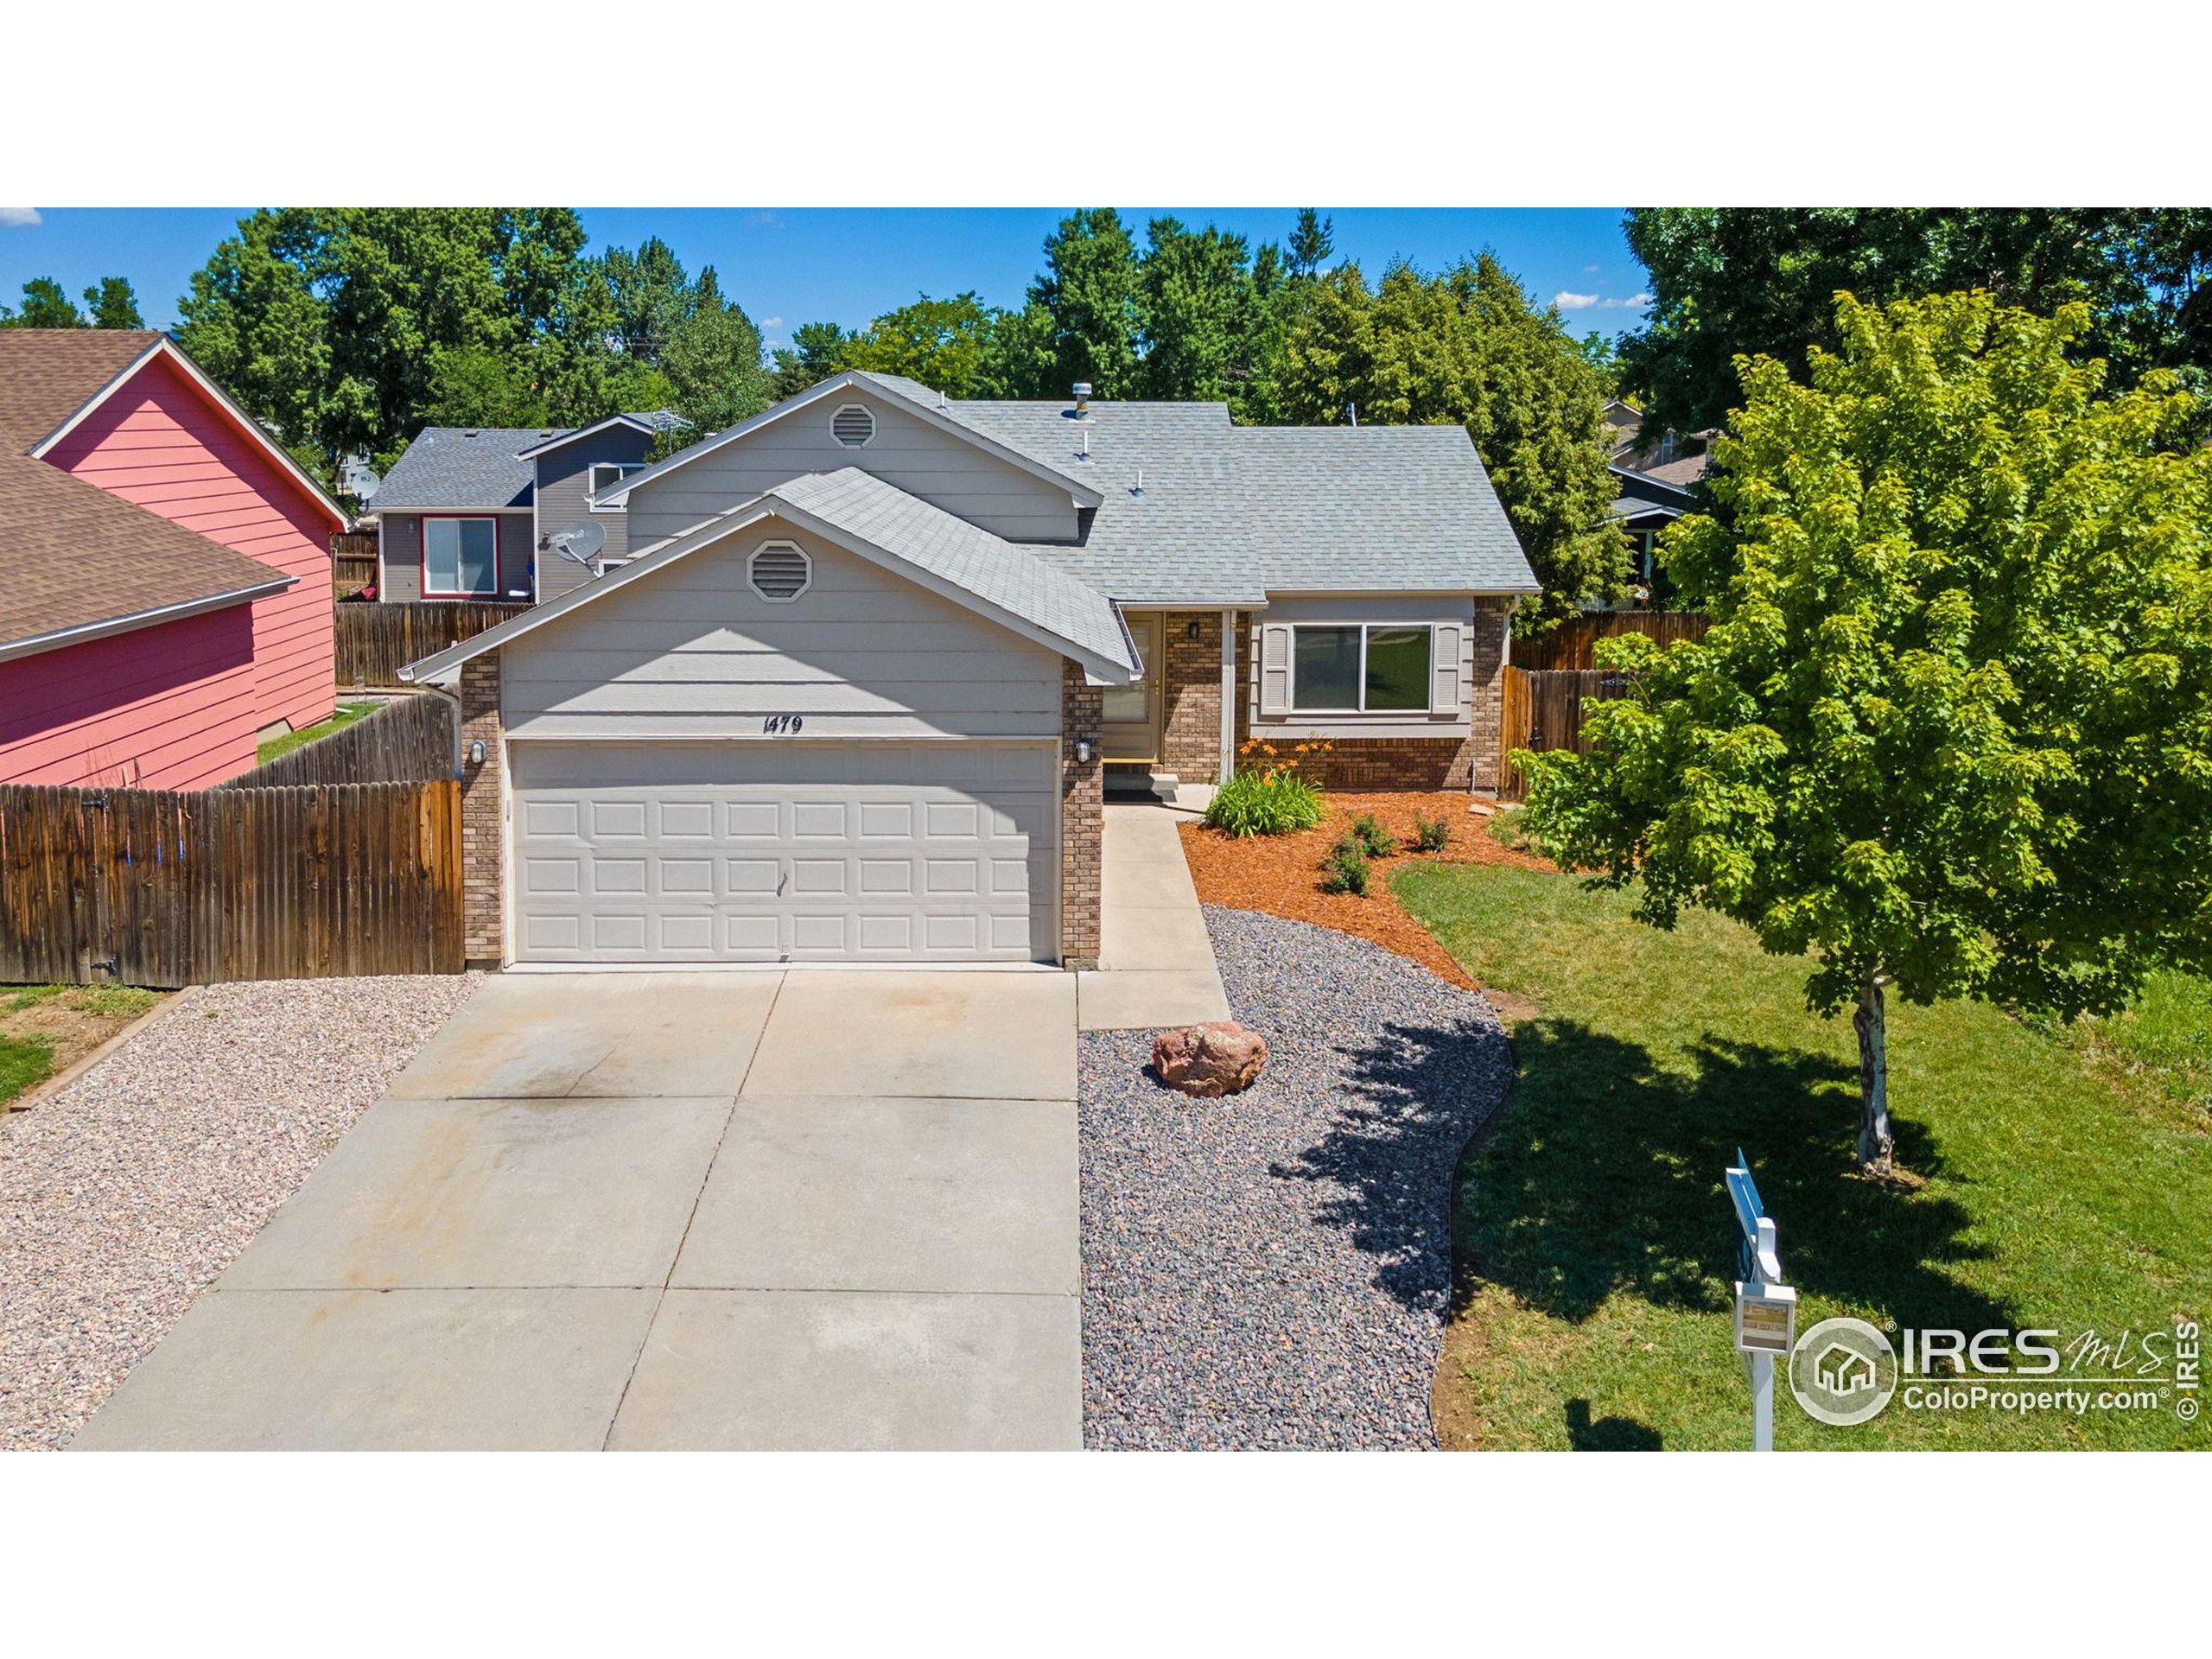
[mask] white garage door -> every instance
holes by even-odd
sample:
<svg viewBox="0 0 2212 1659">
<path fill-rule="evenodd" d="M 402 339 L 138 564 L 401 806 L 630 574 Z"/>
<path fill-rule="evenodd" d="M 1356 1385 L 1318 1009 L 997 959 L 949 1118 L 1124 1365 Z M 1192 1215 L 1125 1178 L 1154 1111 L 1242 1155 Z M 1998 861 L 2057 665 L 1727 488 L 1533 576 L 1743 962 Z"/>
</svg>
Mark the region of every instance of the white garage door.
<svg viewBox="0 0 2212 1659">
<path fill-rule="evenodd" d="M 518 962 L 1049 961 L 1056 956 L 1058 867 L 1054 747 L 1039 743 L 516 742 L 512 745 L 516 955 Z"/>
</svg>

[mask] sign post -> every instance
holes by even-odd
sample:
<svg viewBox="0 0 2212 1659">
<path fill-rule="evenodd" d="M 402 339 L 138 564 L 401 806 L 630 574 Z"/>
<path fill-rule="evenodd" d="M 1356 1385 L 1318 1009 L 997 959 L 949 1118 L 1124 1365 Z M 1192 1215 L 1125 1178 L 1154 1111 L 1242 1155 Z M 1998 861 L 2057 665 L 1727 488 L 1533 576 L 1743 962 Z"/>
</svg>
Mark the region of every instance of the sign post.
<svg viewBox="0 0 2212 1659">
<path fill-rule="evenodd" d="M 1745 1356 L 1753 1395 L 1755 1451 L 1772 1450 L 1774 1369 L 1777 1356 L 1786 1361 L 1793 1342 L 1796 1296 L 1795 1289 L 1783 1283 L 1776 1224 L 1766 1214 L 1740 1147 L 1734 1165 L 1726 1171 L 1726 1181 L 1739 1226 L 1734 1312 L 1735 1345 Z"/>
</svg>

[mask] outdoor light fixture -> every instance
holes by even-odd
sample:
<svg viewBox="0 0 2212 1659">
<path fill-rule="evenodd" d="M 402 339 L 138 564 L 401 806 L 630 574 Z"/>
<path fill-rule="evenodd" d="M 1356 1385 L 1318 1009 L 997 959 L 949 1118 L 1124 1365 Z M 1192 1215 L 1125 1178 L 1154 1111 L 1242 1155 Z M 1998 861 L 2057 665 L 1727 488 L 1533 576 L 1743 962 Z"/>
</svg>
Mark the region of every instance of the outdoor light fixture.
<svg viewBox="0 0 2212 1659">
<path fill-rule="evenodd" d="M 486 745 L 481 738 L 471 741 L 468 752 L 469 761 L 473 765 L 482 765 L 486 757 Z"/>
<path fill-rule="evenodd" d="M 1194 643 L 1199 641 L 1202 636 L 1202 625 L 1198 620 L 1192 620 L 1186 626 L 1186 639 Z"/>
<path fill-rule="evenodd" d="M 1091 761 L 1093 752 L 1092 743 L 1087 739 L 1077 739 L 1075 745 L 1075 758 L 1078 765 L 1088 765 Z"/>
</svg>

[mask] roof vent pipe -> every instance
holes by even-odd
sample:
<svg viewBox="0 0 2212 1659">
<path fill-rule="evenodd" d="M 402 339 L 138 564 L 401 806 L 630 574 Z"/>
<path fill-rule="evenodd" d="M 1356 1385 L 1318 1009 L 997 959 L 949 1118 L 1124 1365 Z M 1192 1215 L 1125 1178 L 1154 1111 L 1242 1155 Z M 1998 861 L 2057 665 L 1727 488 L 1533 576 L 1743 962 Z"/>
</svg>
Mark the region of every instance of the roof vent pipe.
<svg viewBox="0 0 2212 1659">
<path fill-rule="evenodd" d="M 1090 382 L 1076 382 L 1072 389 L 1076 416 L 1080 418 L 1087 415 L 1089 401 L 1091 396 L 1092 387 Z"/>
<path fill-rule="evenodd" d="M 1088 444 L 1088 429 L 1086 425 L 1079 429 L 1078 441 L 1077 459 L 1087 462 L 1090 458 Z"/>
</svg>

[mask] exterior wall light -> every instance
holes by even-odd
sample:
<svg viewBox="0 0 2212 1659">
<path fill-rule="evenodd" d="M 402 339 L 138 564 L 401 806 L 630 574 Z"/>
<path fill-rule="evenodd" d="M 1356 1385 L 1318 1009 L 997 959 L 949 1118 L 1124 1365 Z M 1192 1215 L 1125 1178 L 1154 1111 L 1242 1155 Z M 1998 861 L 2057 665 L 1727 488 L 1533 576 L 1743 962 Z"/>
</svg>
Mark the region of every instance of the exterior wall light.
<svg viewBox="0 0 2212 1659">
<path fill-rule="evenodd" d="M 1089 739 L 1077 738 L 1075 744 L 1075 758 L 1078 765 L 1090 765 L 1093 756 L 1093 746 Z"/>
<path fill-rule="evenodd" d="M 480 766 L 485 761 L 486 751 L 485 741 L 481 738 L 471 741 L 468 751 L 468 758 L 471 764 Z"/>
</svg>

